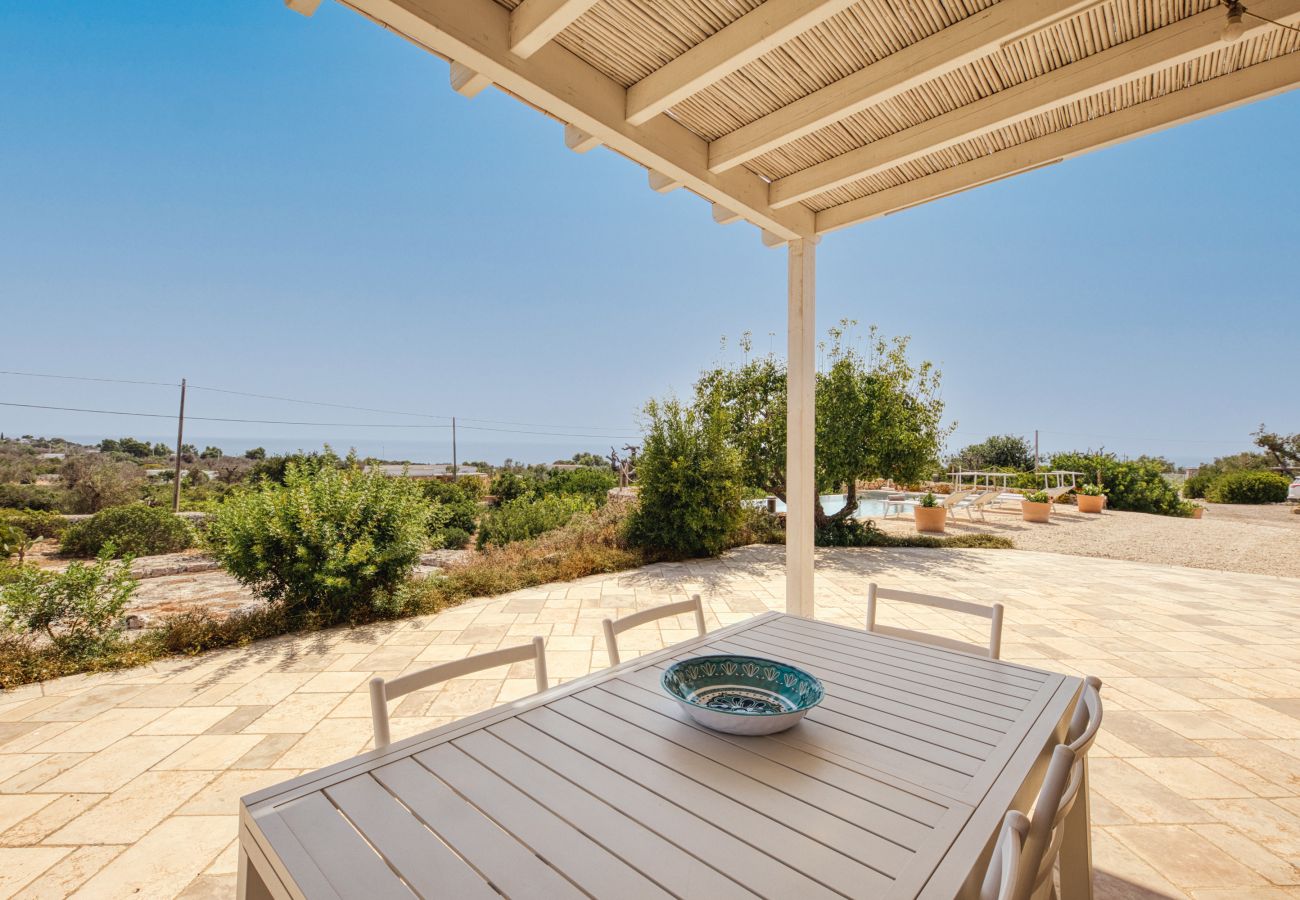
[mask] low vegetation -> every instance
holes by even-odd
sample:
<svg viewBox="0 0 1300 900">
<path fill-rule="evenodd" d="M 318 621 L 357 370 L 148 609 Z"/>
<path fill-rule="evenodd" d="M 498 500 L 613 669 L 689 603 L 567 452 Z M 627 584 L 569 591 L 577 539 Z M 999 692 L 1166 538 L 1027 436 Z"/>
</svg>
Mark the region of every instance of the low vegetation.
<svg viewBox="0 0 1300 900">
<path fill-rule="evenodd" d="M 1214 503 L 1237 504 L 1263 504 L 1284 502 L 1287 498 L 1290 479 L 1270 471 L 1244 470 L 1222 474 L 1214 478 L 1205 489 L 1204 498 Z"/>
<path fill-rule="evenodd" d="M 173 514 L 170 510 L 136 504 L 109 508 L 97 513 L 90 518 L 66 528 L 62 534 L 61 549 L 65 555 L 80 557 L 94 557 L 109 547 L 117 555 L 144 556 L 180 552 L 194 545 L 196 536 L 193 528 L 186 520 Z"/>
</svg>

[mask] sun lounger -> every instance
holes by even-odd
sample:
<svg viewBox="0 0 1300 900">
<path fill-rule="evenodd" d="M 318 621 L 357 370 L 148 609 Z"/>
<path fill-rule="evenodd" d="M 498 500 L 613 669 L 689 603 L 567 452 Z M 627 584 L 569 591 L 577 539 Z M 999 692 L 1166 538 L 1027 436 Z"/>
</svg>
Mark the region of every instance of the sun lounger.
<svg viewBox="0 0 1300 900">
<path fill-rule="evenodd" d="M 986 508 L 997 501 L 1002 495 L 1002 491 L 999 489 L 989 491 L 985 492 L 967 502 L 962 504 L 961 508 L 967 511 L 969 517 L 973 520 L 973 515 L 974 511 L 979 511 L 981 515 L 981 519 L 984 520 Z"/>
</svg>

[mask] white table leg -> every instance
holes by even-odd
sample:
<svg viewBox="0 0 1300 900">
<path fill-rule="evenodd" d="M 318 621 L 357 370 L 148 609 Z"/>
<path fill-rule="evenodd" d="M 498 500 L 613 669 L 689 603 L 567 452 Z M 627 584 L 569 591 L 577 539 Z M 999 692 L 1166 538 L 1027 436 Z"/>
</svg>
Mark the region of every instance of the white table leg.
<svg viewBox="0 0 1300 900">
<path fill-rule="evenodd" d="M 1086 755 L 1082 764 L 1082 775 L 1077 798 L 1065 821 L 1065 831 L 1059 857 L 1060 866 L 1061 900 L 1093 900 L 1091 839 L 1090 830 L 1090 797 L 1088 763 Z"/>
<path fill-rule="evenodd" d="M 245 849 L 241 845 L 239 849 L 238 862 L 237 893 L 238 900 L 273 900 L 273 896 L 250 859 Z"/>
</svg>

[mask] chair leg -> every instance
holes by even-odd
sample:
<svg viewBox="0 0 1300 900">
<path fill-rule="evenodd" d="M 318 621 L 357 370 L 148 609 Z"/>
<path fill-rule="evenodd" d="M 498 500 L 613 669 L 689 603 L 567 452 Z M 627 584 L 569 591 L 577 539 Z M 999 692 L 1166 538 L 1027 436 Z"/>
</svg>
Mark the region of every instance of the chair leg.
<svg viewBox="0 0 1300 900">
<path fill-rule="evenodd" d="M 1090 826 L 1090 801 L 1088 759 L 1085 755 L 1082 765 L 1082 775 L 1076 800 L 1064 823 L 1064 834 L 1059 856 L 1061 887 L 1061 900 L 1093 900 L 1093 877 Z"/>
</svg>

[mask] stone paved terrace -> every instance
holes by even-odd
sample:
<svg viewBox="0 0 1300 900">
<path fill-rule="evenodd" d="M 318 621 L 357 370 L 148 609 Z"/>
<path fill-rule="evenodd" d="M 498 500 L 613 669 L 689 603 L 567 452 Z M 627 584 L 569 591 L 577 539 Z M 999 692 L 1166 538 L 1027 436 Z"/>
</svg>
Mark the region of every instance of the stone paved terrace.
<svg viewBox="0 0 1300 900">
<path fill-rule="evenodd" d="M 238 796 L 360 752 L 370 743 L 366 680 L 545 635 L 553 677 L 570 680 L 606 663 L 599 637 L 600 618 L 702 592 L 711 628 L 783 605 L 780 548 L 746 548 L 718 560 L 663 566 L 530 590 L 383 627 L 326 632 L 119 673 L 70 678 L 0 694 L 0 897 L 233 897 Z M 1105 898 L 1195 897 L 1204 900 L 1270 900 L 1300 894 L 1300 581 L 1018 551 L 839 550 L 819 553 L 818 616 L 860 625 L 866 582 L 1007 604 L 1004 657 L 1029 665 L 1103 677 L 1107 719 L 1093 756 L 1094 843 L 1099 896 Z M 527 693 L 533 688 L 529 664 L 404 698 L 395 710 L 394 737 L 405 736 Z M 686 620 L 627 634 L 623 646 L 646 651 L 691 635 Z M 907 623 L 891 609 L 881 621 L 923 626 L 961 637 L 961 625 L 938 611 Z"/>
</svg>

